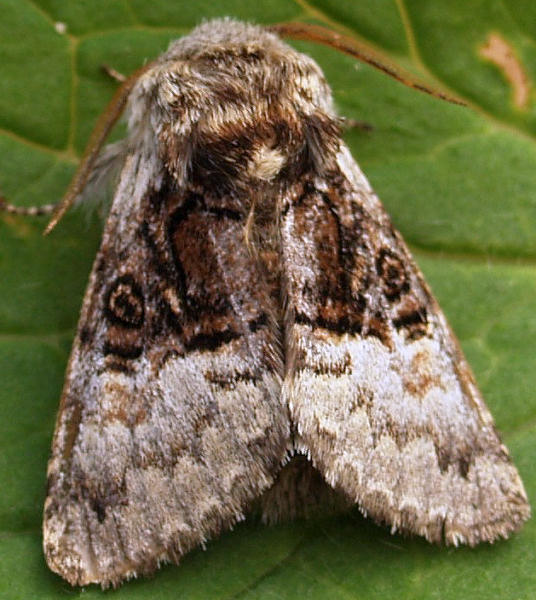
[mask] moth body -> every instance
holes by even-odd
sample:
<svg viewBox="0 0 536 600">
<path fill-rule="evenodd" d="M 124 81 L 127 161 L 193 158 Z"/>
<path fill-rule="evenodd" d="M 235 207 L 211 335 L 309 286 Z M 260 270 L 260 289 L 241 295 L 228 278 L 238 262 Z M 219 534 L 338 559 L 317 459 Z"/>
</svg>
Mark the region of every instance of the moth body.
<svg viewBox="0 0 536 600">
<path fill-rule="evenodd" d="M 44 516 L 44 549 L 49 566 L 74 585 L 115 585 L 129 577 L 153 572 L 162 561 L 178 562 L 185 553 L 242 519 L 259 498 L 266 520 L 303 513 L 318 500 L 344 505 L 357 504 L 365 514 L 397 531 L 419 534 L 434 542 L 475 544 L 508 536 L 530 516 L 526 495 L 452 332 L 402 239 L 343 142 L 327 82 L 317 64 L 260 27 L 227 20 L 207 22 L 174 44 L 139 77 L 128 98 L 128 137 L 98 162 L 108 168 L 107 157 L 120 167 L 120 175 L 87 290 L 67 372 L 48 471 L 49 485 Z"/>
</svg>

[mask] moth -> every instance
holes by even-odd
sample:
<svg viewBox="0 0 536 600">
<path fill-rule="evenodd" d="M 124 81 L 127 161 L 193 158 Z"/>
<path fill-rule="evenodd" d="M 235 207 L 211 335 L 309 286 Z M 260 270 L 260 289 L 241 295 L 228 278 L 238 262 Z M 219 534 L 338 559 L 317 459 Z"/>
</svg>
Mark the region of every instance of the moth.
<svg viewBox="0 0 536 600">
<path fill-rule="evenodd" d="M 112 105 L 112 114 L 94 136 L 93 156 L 80 170 L 52 224 L 87 183 L 101 171 L 119 169 L 116 189 L 89 282 L 66 375 L 48 469 L 48 492 L 44 512 L 44 551 L 49 567 L 74 585 L 115 585 L 130 577 L 151 573 L 163 562 L 177 562 L 185 553 L 238 522 L 256 502 L 267 521 L 297 515 L 324 501 L 358 506 L 365 515 L 397 531 L 452 545 L 490 542 L 515 532 L 530 515 L 527 496 L 453 333 L 408 249 L 341 138 L 341 121 L 334 110 L 331 91 L 317 63 L 282 42 L 273 31 L 228 19 L 205 22 L 124 83 Z M 129 132 L 125 140 L 100 152 L 101 142 L 126 103 Z"/>
</svg>

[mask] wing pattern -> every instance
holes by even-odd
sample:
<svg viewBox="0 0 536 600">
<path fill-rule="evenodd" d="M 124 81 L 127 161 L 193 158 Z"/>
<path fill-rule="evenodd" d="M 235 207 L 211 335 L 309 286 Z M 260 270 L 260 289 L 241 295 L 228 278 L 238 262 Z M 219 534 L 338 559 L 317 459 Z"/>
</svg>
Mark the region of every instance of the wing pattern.
<svg viewBox="0 0 536 600">
<path fill-rule="evenodd" d="M 67 374 L 49 469 L 49 487 L 45 513 L 45 550 L 49 564 L 61 570 L 71 583 L 116 582 L 131 575 L 152 571 L 161 560 L 176 560 L 185 552 L 243 517 L 245 508 L 271 484 L 289 445 L 289 416 L 281 401 L 282 358 L 274 318 L 276 311 L 269 282 L 259 261 L 248 252 L 244 239 L 244 215 L 241 207 L 213 202 L 201 193 L 175 192 L 166 184 L 156 193 L 145 180 L 147 168 L 139 157 L 130 157 L 120 180 L 131 183 L 117 193 L 92 273 Z"/>
<path fill-rule="evenodd" d="M 359 504 L 364 513 L 399 530 L 423 535 L 430 540 L 474 544 L 507 535 L 529 516 L 526 496 L 516 470 L 494 428 L 493 421 L 478 392 L 472 374 L 443 315 L 399 234 L 394 230 L 387 215 L 346 148 L 342 147 L 337 159 L 337 167 L 325 176 L 311 176 L 305 184 L 297 185 L 289 197 L 282 221 L 283 274 L 288 302 L 285 395 L 297 433 L 296 447 L 309 455 L 328 483 Z"/>
</svg>

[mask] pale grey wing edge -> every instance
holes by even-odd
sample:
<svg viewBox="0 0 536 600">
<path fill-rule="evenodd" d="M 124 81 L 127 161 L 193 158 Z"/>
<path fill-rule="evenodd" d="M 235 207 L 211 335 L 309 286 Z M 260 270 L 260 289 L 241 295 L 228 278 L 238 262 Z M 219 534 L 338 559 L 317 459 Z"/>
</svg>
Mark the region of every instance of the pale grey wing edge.
<svg viewBox="0 0 536 600">
<path fill-rule="evenodd" d="M 398 530 L 422 535 L 431 541 L 474 544 L 507 536 L 529 518 L 530 509 L 521 480 L 496 432 L 492 418 L 479 393 L 469 367 L 441 311 L 402 240 L 346 147 L 338 154 L 339 176 L 315 180 L 316 199 L 299 201 L 286 214 L 282 224 L 284 270 L 288 285 L 288 369 L 283 392 L 297 433 L 296 448 L 308 455 L 329 484 L 358 504 L 363 513 Z M 330 255 L 327 249 L 346 235 L 346 246 Z M 332 290 L 340 288 L 341 277 L 347 288 L 345 295 Z M 339 275 L 330 281 L 326 274 L 338 271 Z M 347 261 L 351 244 L 355 259 Z M 317 208 L 321 199 L 326 208 Z M 315 298 L 314 289 L 323 289 Z"/>
</svg>

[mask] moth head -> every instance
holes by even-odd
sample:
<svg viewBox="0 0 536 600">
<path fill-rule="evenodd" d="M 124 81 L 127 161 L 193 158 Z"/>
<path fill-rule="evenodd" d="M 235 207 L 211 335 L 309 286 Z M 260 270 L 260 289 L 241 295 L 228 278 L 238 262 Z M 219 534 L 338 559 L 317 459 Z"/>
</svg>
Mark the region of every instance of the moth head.
<svg viewBox="0 0 536 600">
<path fill-rule="evenodd" d="M 405 85 L 455 104 L 466 104 L 459 99 L 431 88 L 395 67 L 358 41 L 316 25 L 301 23 L 282 23 L 266 29 L 228 19 L 219 19 L 202 24 L 188 36 L 173 44 L 161 58 L 144 66 L 124 81 L 98 122 L 85 151 L 85 157 L 63 199 L 56 207 L 45 232 L 49 233 L 81 193 L 94 167 L 102 145 L 128 103 L 130 137 L 124 147 L 128 151 L 145 156 L 152 169 L 151 177 L 159 179 L 165 165 L 180 185 L 190 175 L 196 176 L 194 138 L 195 126 L 201 124 L 212 133 L 233 124 L 225 121 L 231 111 L 245 129 L 252 128 L 255 121 L 275 124 L 278 112 L 295 122 L 319 115 L 327 118 L 328 125 L 324 132 L 306 127 L 300 132 L 306 143 L 300 148 L 296 144 L 287 146 L 287 157 L 261 140 L 253 156 L 239 156 L 240 162 L 249 166 L 240 171 L 248 177 L 231 179 L 237 173 L 225 167 L 233 164 L 233 154 L 222 162 L 215 154 L 210 171 L 197 173 L 210 179 L 217 172 L 214 184 L 222 183 L 221 189 L 226 192 L 228 186 L 240 188 L 259 180 L 269 181 L 282 172 L 284 164 L 317 170 L 330 165 L 330 152 L 337 148 L 338 132 L 333 135 L 335 121 L 330 92 L 320 69 L 312 59 L 295 51 L 280 40 L 275 34 L 326 44 L 377 68 Z"/>
<path fill-rule="evenodd" d="M 227 19 L 221 19 L 204 23 L 187 36 L 171 44 L 169 49 L 141 79 L 132 96 L 130 115 L 131 136 L 148 144 L 151 136 L 157 140 L 159 155 L 169 173 L 181 184 L 190 183 L 208 185 L 222 193 L 248 190 L 254 183 L 279 181 L 293 172 L 324 169 L 339 141 L 338 121 L 334 111 L 329 87 L 320 68 L 313 59 L 296 51 L 264 28 Z"/>
</svg>

